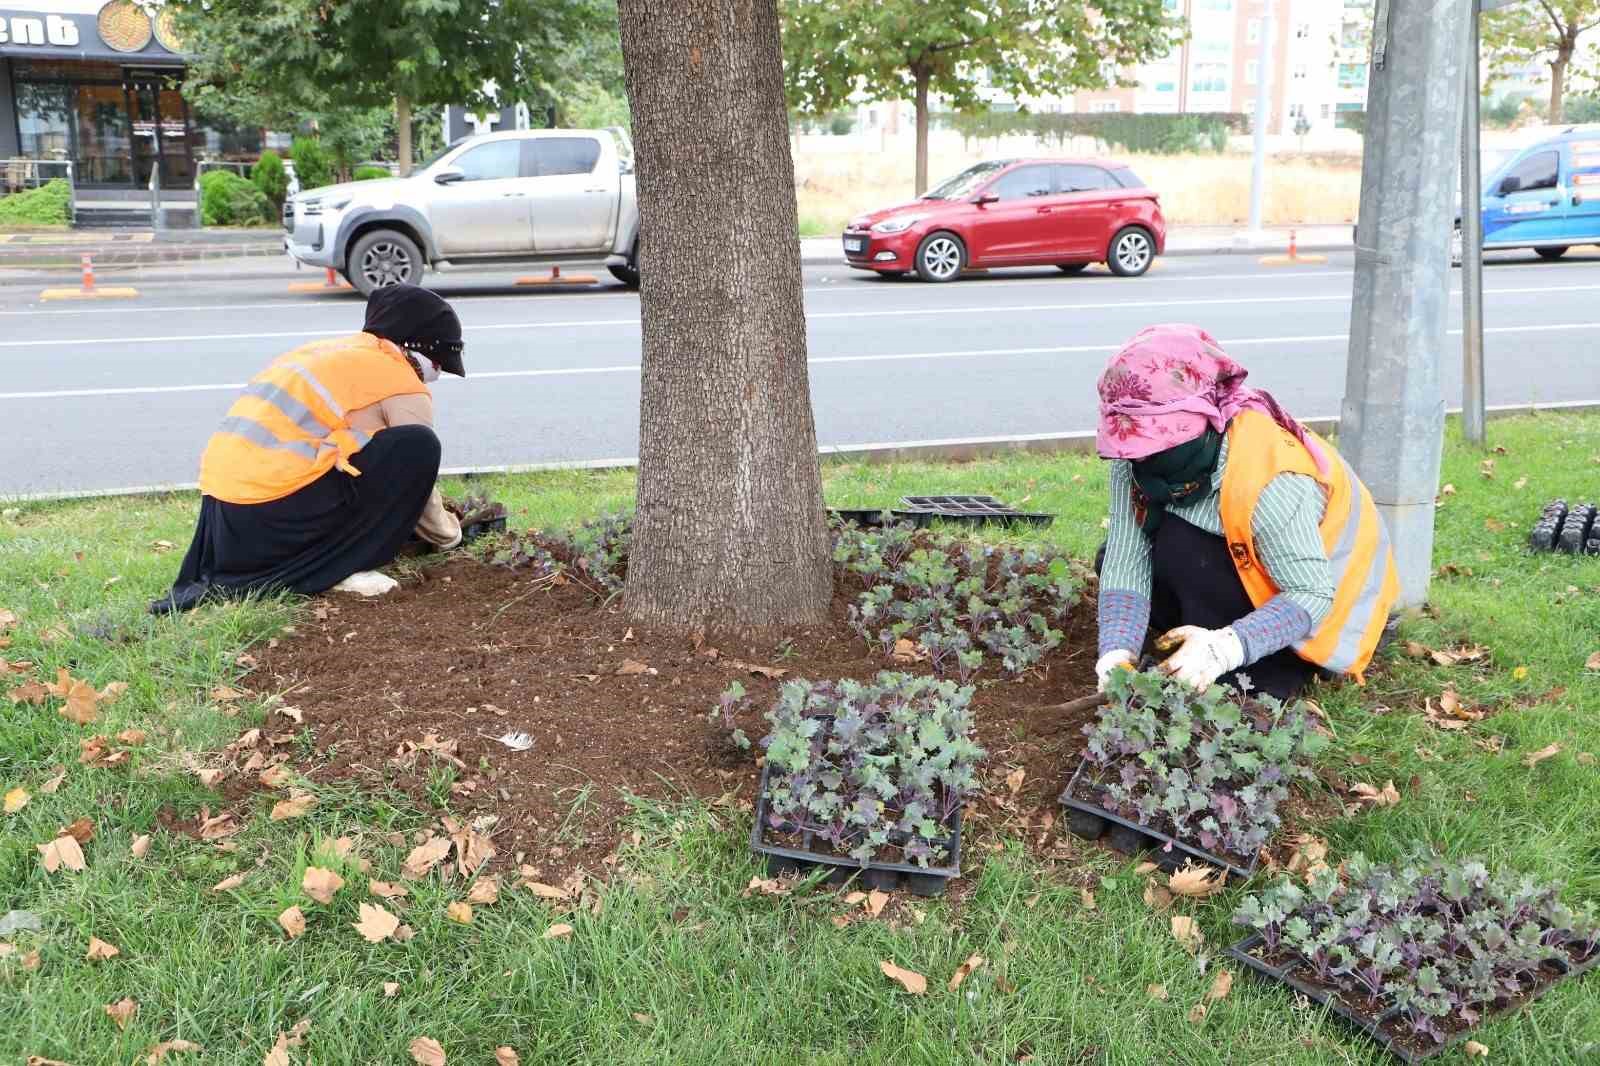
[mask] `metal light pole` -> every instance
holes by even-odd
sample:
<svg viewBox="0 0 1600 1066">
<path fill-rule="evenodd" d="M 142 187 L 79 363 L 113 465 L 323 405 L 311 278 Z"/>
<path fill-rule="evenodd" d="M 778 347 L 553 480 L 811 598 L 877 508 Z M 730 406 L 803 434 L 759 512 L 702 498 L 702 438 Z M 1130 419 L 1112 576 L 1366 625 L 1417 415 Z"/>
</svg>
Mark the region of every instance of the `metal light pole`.
<svg viewBox="0 0 1600 1066">
<path fill-rule="evenodd" d="M 1376 6 L 1346 391 L 1340 437 L 1343 452 L 1371 491 L 1389 533 L 1399 569 L 1401 607 L 1425 603 L 1431 571 L 1434 511 L 1445 419 L 1439 372 L 1447 338 L 1454 164 L 1461 133 L 1461 103 L 1467 20 L 1476 0 L 1378 0 Z"/>
<path fill-rule="evenodd" d="M 1265 189 L 1265 168 L 1266 134 L 1271 115 L 1270 79 L 1271 73 L 1273 25 L 1273 10 L 1270 5 L 1276 0 L 1269 0 L 1262 24 L 1258 66 L 1255 112 L 1253 119 L 1253 150 L 1251 195 L 1249 217 L 1249 233 L 1259 244 L 1263 233 L 1263 209 Z"/>
</svg>

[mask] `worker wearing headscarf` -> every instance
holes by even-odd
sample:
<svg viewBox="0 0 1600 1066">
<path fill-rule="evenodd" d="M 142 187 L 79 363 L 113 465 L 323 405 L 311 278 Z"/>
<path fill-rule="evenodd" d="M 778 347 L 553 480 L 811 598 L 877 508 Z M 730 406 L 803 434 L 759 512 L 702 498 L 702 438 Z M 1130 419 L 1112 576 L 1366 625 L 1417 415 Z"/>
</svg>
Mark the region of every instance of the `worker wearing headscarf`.
<svg viewBox="0 0 1600 1066">
<path fill-rule="evenodd" d="M 434 431 L 430 384 L 442 371 L 465 377 L 461 323 L 447 301 L 426 289 L 401 284 L 372 293 L 362 333 L 309 343 L 276 359 L 244 389 L 210 439 L 200 463 L 201 508 L 196 532 L 170 595 L 151 605 L 154 612 L 189 609 L 209 597 L 284 590 L 306 594 L 335 589 L 375 596 L 397 584 L 376 569 L 392 560 L 412 535 L 445 549 L 461 543 L 460 523 L 444 509 L 436 488 L 442 446 Z"/>
<path fill-rule="evenodd" d="M 1318 671 L 1362 679 L 1394 604 L 1399 589 L 1387 532 L 1365 486 L 1332 447 L 1283 411 L 1270 394 L 1245 386 L 1246 373 L 1207 332 L 1190 325 L 1162 325 L 1142 330 L 1112 359 L 1099 381 L 1098 453 L 1111 462 L 1109 534 L 1100 569 L 1098 667 L 1101 688 L 1114 669 L 1135 663 L 1153 631 L 1158 652 L 1172 651 L 1162 669 L 1199 690 L 1244 674 L 1255 689 L 1289 699 Z"/>
</svg>

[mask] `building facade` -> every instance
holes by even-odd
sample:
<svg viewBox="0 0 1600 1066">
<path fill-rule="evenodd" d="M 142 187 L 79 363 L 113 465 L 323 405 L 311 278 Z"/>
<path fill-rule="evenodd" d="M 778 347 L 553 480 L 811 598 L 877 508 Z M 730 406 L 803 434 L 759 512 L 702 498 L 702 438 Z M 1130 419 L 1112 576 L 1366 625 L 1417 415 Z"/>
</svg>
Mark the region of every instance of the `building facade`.
<svg viewBox="0 0 1600 1066">
<path fill-rule="evenodd" d="M 208 128 L 196 119 L 180 89 L 186 63 L 169 14 L 152 14 L 130 0 L 0 0 L 0 164 L 7 160 L 71 160 L 77 185 L 93 189 L 134 189 L 144 187 L 158 164 L 163 187 L 183 187 L 193 182 L 197 158 L 226 156 L 230 132 Z"/>
</svg>

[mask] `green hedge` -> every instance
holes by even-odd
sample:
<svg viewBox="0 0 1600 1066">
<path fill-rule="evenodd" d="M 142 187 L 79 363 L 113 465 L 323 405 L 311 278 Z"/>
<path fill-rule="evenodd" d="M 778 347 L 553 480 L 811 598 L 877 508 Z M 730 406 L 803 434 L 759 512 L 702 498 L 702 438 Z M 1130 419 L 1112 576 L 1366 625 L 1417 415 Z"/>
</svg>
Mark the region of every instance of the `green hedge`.
<svg viewBox="0 0 1600 1066">
<path fill-rule="evenodd" d="M 334 184 L 334 167 L 329 154 L 318 139 L 306 136 L 293 138 L 291 153 L 300 187 L 304 191 Z"/>
<path fill-rule="evenodd" d="M 390 171 L 384 167 L 368 165 L 355 168 L 352 176 L 354 181 L 378 180 L 392 177 Z"/>
<path fill-rule="evenodd" d="M 1222 112 L 1186 114 L 1068 113 L 990 112 L 970 114 L 953 113 L 936 116 L 938 123 L 959 132 L 968 140 L 992 139 L 1010 135 L 1028 135 L 1063 146 L 1072 137 L 1092 137 L 1123 151 L 1159 154 L 1183 154 L 1202 151 L 1225 151 L 1230 134 L 1248 132 L 1248 117 L 1241 113 Z"/>
<path fill-rule="evenodd" d="M 267 197 L 254 183 L 226 170 L 215 170 L 203 174 L 200 180 L 202 224 L 206 226 L 241 226 L 273 221 L 272 209 Z"/>
<path fill-rule="evenodd" d="M 0 225 L 65 226 L 71 223 L 71 187 L 64 179 L 54 179 L 37 188 L 0 198 Z"/>
<path fill-rule="evenodd" d="M 280 210 L 288 194 L 288 175 L 281 158 L 276 152 L 270 150 L 263 152 L 251 172 L 250 179 L 267 199 L 273 210 Z"/>
</svg>

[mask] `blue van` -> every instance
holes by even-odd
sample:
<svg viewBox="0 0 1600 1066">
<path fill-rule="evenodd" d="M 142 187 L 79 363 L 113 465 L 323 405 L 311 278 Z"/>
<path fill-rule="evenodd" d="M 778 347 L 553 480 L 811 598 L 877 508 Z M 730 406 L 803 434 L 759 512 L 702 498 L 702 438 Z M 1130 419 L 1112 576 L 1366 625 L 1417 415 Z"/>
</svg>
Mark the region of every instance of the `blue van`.
<svg viewBox="0 0 1600 1066">
<path fill-rule="evenodd" d="M 1529 248 L 1548 259 L 1557 259 L 1573 245 L 1600 244 L 1600 126 L 1572 126 L 1553 138 L 1513 154 L 1485 175 L 1482 202 L 1484 249 L 1493 250 Z M 1459 263 L 1463 241 L 1458 217 L 1452 243 L 1452 260 Z"/>
</svg>

